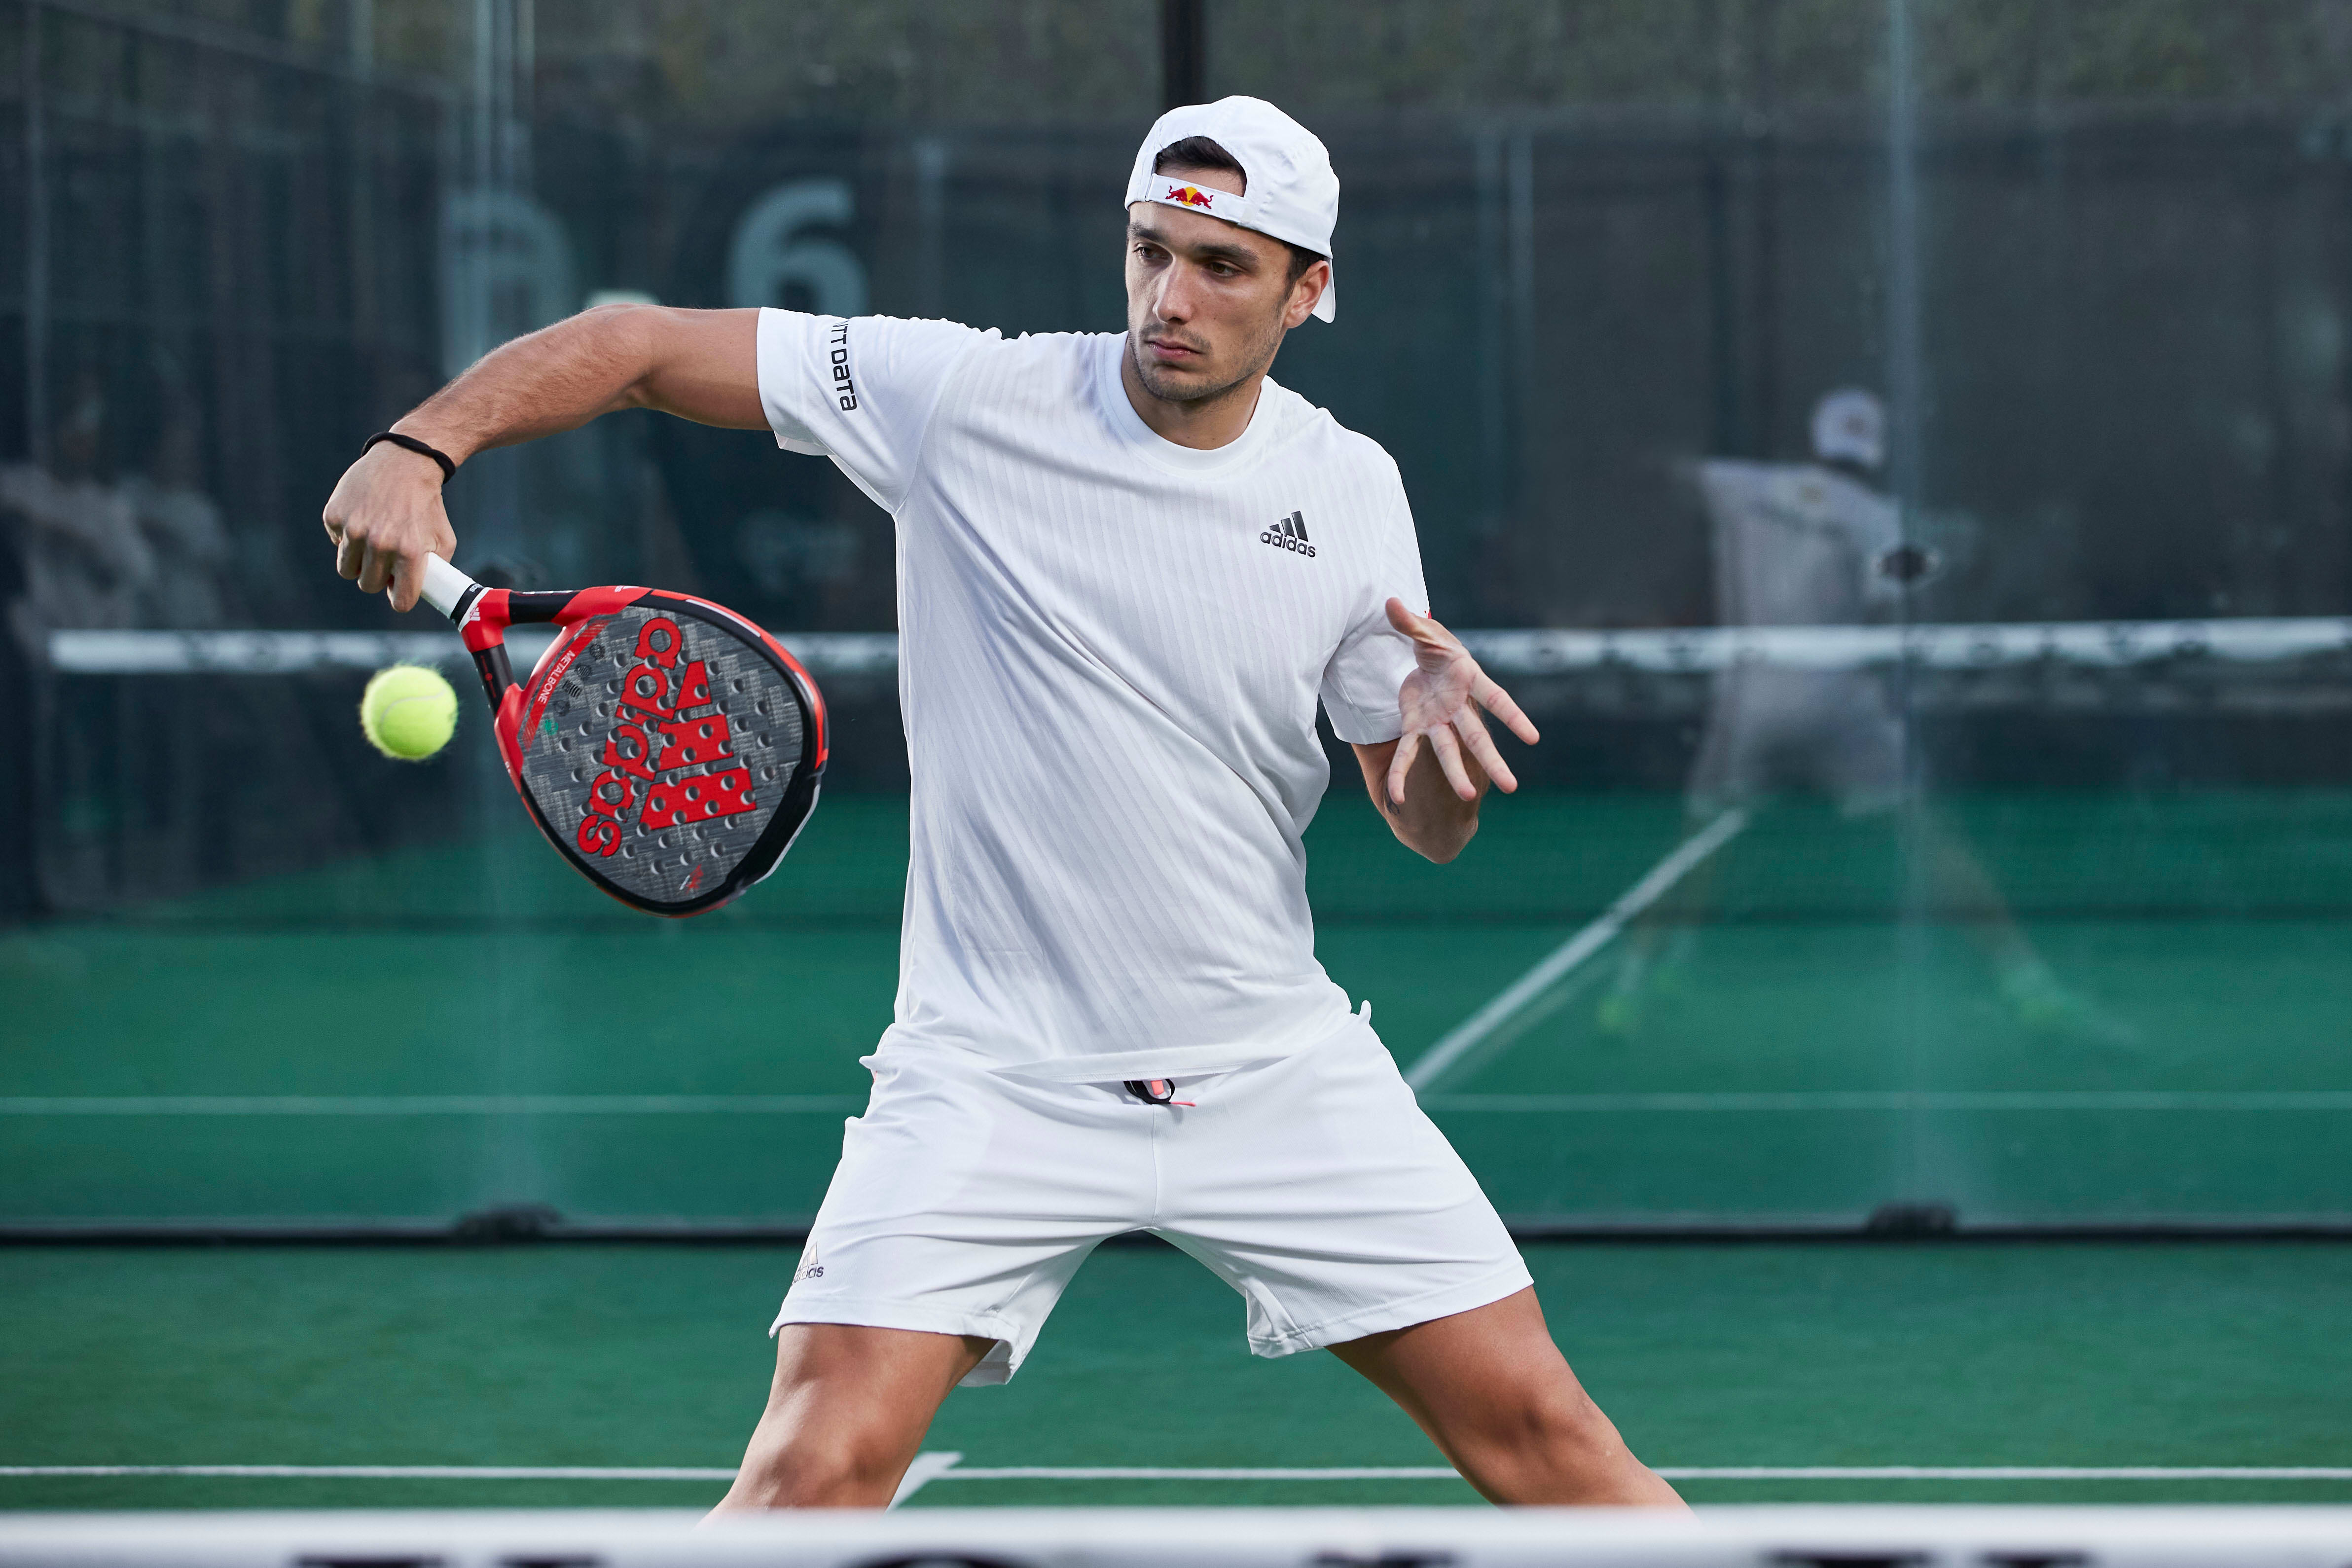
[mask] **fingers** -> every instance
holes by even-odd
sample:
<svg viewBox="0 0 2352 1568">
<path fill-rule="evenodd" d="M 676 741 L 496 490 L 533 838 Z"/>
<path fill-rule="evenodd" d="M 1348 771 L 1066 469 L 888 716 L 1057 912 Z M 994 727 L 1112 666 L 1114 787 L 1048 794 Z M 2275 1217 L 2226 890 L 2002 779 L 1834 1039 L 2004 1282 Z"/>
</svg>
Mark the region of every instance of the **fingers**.
<svg viewBox="0 0 2352 1568">
<path fill-rule="evenodd" d="M 374 594 L 383 592 L 389 584 L 399 559 L 398 551 L 371 542 L 364 550 L 356 584 L 362 593 Z"/>
<path fill-rule="evenodd" d="M 405 613 L 421 598 L 425 558 L 430 553 L 453 558 L 456 542 L 441 501 L 437 470 L 419 462 L 394 463 L 385 456 L 397 450 L 387 445 L 368 453 L 345 472 L 321 514 L 322 525 L 334 544 L 337 573 L 368 594 L 389 592 L 394 609 Z"/>
<path fill-rule="evenodd" d="M 1540 741 L 1537 728 L 1506 690 L 1482 673 L 1472 694 L 1476 701 L 1509 727 L 1514 734 L 1525 743 L 1535 744 Z"/>
<path fill-rule="evenodd" d="M 424 573 L 424 558 L 401 557 L 394 563 L 389 592 L 391 605 L 395 612 L 405 613 L 414 608 L 421 595 Z"/>
<path fill-rule="evenodd" d="M 1388 776 L 1387 786 L 1391 801 L 1399 806 L 1405 803 L 1405 784 L 1412 763 L 1423 738 L 1419 732 L 1410 731 L 1402 736 L 1394 752 Z"/>
<path fill-rule="evenodd" d="M 1464 744 L 1497 788 L 1507 794 L 1515 792 L 1517 785 L 1516 778 L 1474 710 L 1466 710 L 1454 721 Z"/>
<path fill-rule="evenodd" d="M 1476 799 L 1477 792 L 1464 765 L 1460 743 L 1454 729 L 1449 726 L 1441 726 L 1429 731 L 1428 739 L 1431 751 L 1437 760 L 1443 773 L 1458 798 L 1465 802 Z"/>
<path fill-rule="evenodd" d="M 1412 611 L 1402 599 L 1392 596 L 1386 601 L 1385 611 L 1392 627 L 1423 647 L 1451 651 L 1459 649 L 1460 644 L 1448 631 L 1428 616 Z"/>
</svg>

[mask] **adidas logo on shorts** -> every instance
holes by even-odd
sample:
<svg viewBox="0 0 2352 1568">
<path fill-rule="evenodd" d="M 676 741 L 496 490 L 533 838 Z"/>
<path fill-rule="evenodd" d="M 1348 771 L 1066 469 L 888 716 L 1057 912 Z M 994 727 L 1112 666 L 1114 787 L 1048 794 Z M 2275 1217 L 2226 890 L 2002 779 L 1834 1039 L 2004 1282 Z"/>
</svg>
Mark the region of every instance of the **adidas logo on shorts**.
<svg viewBox="0 0 2352 1568">
<path fill-rule="evenodd" d="M 804 1248 L 792 1279 L 794 1284 L 808 1280 L 822 1279 L 825 1271 L 818 1260 L 815 1247 L 812 1245 Z"/>
<path fill-rule="evenodd" d="M 1309 558 L 1316 556 L 1317 551 L 1308 542 L 1302 513 L 1295 511 L 1261 535 L 1261 542 L 1286 549 Z"/>
</svg>

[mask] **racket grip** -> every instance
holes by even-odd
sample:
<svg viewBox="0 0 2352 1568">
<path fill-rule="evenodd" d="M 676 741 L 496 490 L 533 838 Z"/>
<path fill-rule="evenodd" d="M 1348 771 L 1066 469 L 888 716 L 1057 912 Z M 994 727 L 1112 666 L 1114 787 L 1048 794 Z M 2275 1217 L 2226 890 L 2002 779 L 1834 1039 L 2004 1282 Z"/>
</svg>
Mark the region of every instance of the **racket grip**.
<svg viewBox="0 0 2352 1568">
<path fill-rule="evenodd" d="M 428 554 L 425 559 L 421 595 L 423 601 L 446 616 L 452 616 L 468 590 L 476 585 L 474 580 L 438 555 Z"/>
</svg>

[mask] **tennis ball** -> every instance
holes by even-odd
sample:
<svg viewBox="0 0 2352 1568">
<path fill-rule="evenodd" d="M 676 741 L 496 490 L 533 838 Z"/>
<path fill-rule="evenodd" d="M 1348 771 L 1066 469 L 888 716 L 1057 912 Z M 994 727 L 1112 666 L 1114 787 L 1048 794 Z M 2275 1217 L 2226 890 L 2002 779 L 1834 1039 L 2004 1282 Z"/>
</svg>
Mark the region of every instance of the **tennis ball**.
<svg viewBox="0 0 2352 1568">
<path fill-rule="evenodd" d="M 457 700 L 452 687 L 437 670 L 424 667 L 397 665 L 377 671 L 367 683 L 360 707 L 362 728 L 368 741 L 387 757 L 419 762 L 436 753 L 450 740 L 457 721 Z"/>
</svg>

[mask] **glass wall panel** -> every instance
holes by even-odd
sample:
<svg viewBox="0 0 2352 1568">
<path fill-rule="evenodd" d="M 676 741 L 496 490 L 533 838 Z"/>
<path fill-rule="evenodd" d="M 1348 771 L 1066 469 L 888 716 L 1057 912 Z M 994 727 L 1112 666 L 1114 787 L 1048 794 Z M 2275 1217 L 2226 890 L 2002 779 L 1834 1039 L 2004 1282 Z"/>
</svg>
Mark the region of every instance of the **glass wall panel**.
<svg viewBox="0 0 2352 1568">
<path fill-rule="evenodd" d="M 1292 335 L 1275 374 L 1395 456 L 1415 510 L 1431 595 L 1545 731 L 1460 861 L 1433 868 L 1395 846 L 1341 748 L 1307 847 L 1319 949 L 1506 1212 L 1528 1229 L 2302 1225 L 2352 1217 L 2344 946 L 2352 868 L 2352 37 L 2334 0 L 1382 0 L 1211 5 L 1206 89 L 1276 100 L 1324 136 L 1346 193 L 1334 250 L 1346 312 Z M 0 680 L 20 697 L 0 795 L 0 992 L 19 1025 L 0 1054 L 1 1225 L 380 1226 L 792 1226 L 814 1210 L 890 1007 L 907 842 L 892 521 L 833 467 L 640 412 L 469 464 L 449 493 L 467 569 L 516 586 L 643 581 L 716 597 L 780 631 L 818 670 L 837 726 L 825 804 L 776 879 L 719 915 L 667 925 L 596 898 L 530 832 L 471 708 L 448 754 L 409 767 L 367 751 L 351 712 L 370 668 L 458 650 L 333 576 L 315 519 L 356 445 L 494 344 L 601 300 L 946 316 L 1013 332 L 1119 330 L 1122 183 L 1162 86 L 1156 5 L 410 0 L 266 7 L 160 3 L 114 12 L 36 4 L 0 16 Z"/>
</svg>

